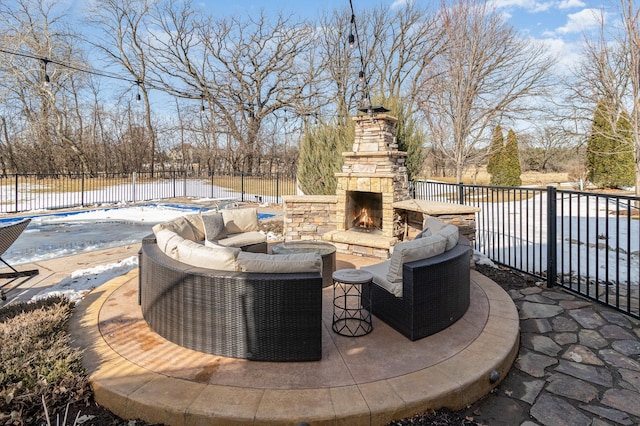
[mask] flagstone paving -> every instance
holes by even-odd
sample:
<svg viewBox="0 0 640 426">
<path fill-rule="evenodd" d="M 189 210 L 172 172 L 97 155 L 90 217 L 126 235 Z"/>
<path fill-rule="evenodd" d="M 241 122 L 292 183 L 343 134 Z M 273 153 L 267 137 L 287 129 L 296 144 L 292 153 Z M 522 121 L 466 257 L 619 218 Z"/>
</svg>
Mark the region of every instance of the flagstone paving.
<svg viewBox="0 0 640 426">
<path fill-rule="evenodd" d="M 521 333 L 521 348 L 517 359 L 507 378 L 493 394 L 469 408 L 466 413 L 480 424 L 495 425 L 547 426 L 576 425 L 640 425 L 640 321 L 601 305 L 583 299 L 558 288 L 550 289 L 534 286 L 508 292 L 519 310 Z"/>
</svg>

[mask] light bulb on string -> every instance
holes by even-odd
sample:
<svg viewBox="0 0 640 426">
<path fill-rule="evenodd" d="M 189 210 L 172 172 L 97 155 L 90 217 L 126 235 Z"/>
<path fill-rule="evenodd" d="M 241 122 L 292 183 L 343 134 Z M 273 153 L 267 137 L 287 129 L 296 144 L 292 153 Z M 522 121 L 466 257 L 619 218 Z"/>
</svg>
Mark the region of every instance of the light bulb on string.
<svg viewBox="0 0 640 426">
<path fill-rule="evenodd" d="M 44 65 L 44 79 L 43 83 L 44 87 L 48 88 L 50 84 L 50 77 L 47 72 L 47 65 L 49 61 L 48 60 L 43 58 L 42 60 Z"/>
</svg>

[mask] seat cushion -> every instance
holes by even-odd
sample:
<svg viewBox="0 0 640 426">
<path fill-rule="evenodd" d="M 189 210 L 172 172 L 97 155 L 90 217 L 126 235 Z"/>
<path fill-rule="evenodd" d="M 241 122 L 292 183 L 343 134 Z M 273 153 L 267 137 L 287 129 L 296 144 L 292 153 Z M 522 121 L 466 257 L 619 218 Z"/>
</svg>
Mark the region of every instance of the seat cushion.
<svg viewBox="0 0 640 426">
<path fill-rule="evenodd" d="M 217 241 L 217 244 L 224 246 L 233 247 L 242 247 L 250 245 L 255 244 L 266 242 L 266 235 L 260 232 L 254 231 L 252 232 L 245 232 L 233 235 L 229 235 L 225 238 Z"/>
<path fill-rule="evenodd" d="M 237 259 L 238 265 L 241 271 L 245 272 L 266 273 L 293 273 L 316 272 L 321 272 L 322 268 L 322 259 L 320 255 L 315 253 L 307 253 L 280 255 L 246 252 L 239 252 Z"/>
<path fill-rule="evenodd" d="M 387 276 L 387 280 L 392 283 L 402 283 L 403 265 L 404 263 L 432 257 L 444 253 L 446 247 L 447 241 L 443 236 L 435 234 L 430 236 L 399 243 L 395 245 L 392 256 L 390 260 L 389 270 Z"/>
<path fill-rule="evenodd" d="M 384 288 L 387 291 L 397 297 L 402 297 L 403 293 L 403 282 L 391 282 L 387 279 L 387 275 L 389 270 L 390 260 L 387 260 L 382 262 L 375 264 L 362 267 L 361 269 L 365 270 L 373 274 L 373 282 L 380 287 Z"/>
</svg>

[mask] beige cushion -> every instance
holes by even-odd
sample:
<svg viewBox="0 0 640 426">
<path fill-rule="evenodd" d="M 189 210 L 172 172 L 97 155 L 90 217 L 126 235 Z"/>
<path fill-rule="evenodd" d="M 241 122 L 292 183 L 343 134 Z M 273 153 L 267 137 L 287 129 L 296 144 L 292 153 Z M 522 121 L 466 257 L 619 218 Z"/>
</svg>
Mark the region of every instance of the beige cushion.
<svg viewBox="0 0 640 426">
<path fill-rule="evenodd" d="M 447 242 L 445 238 L 439 235 L 434 235 L 426 237 L 399 243 L 394 246 L 394 250 L 390 260 L 389 271 L 387 275 L 387 281 L 394 283 L 401 283 L 403 270 L 402 265 L 407 262 L 429 258 L 444 253 Z"/>
<path fill-rule="evenodd" d="M 239 252 L 237 261 L 241 271 L 245 272 L 268 273 L 285 273 L 308 272 L 321 272 L 322 268 L 322 260 L 320 254 L 308 253 L 281 255 L 273 255 L 260 253 L 244 252 Z"/>
<path fill-rule="evenodd" d="M 447 241 L 446 248 L 445 246 L 445 251 L 451 250 L 457 245 L 459 238 L 459 230 L 457 226 L 450 224 L 439 230 L 437 234 L 444 237 Z"/>
<path fill-rule="evenodd" d="M 177 255 L 176 260 L 192 266 L 229 271 L 238 271 L 236 258 L 241 249 L 236 248 L 219 246 L 206 241 L 204 246 L 194 241 L 185 240 L 177 246 Z"/>
<path fill-rule="evenodd" d="M 424 230 L 428 229 L 431 233 L 433 235 L 437 234 L 441 235 L 447 239 L 446 251 L 450 250 L 455 247 L 458 241 L 459 237 L 459 230 L 457 226 L 450 224 L 446 224 L 428 215 L 423 222 L 423 228 Z"/>
<path fill-rule="evenodd" d="M 171 231 L 175 233 L 185 239 L 195 241 L 200 239 L 196 238 L 196 234 L 192 225 L 183 215 L 170 221 L 162 223 L 155 225 L 152 229 L 157 236 L 157 231 L 164 229 Z"/>
<path fill-rule="evenodd" d="M 167 229 L 160 228 L 155 232 L 156 240 L 158 248 L 168 256 L 174 259 L 178 258 L 177 257 L 177 246 L 185 239 L 178 235 L 174 232 Z"/>
<path fill-rule="evenodd" d="M 442 222 L 431 216 L 426 216 L 423 221 L 423 229 L 428 229 L 431 231 L 432 235 L 438 233 L 441 229 L 445 227 L 447 225 L 443 222 Z"/>
<path fill-rule="evenodd" d="M 377 285 L 383 288 L 390 293 L 398 297 L 402 297 L 403 293 L 403 282 L 391 282 L 387 279 L 388 269 L 389 271 L 390 259 L 379 263 L 362 267 L 361 269 L 365 270 L 373 274 L 373 282 Z"/>
<path fill-rule="evenodd" d="M 432 234 L 431 230 L 428 228 L 426 228 L 424 229 L 416 235 L 414 239 L 418 239 L 421 238 L 431 236 Z"/>
<path fill-rule="evenodd" d="M 200 241 L 204 240 L 205 236 L 204 231 L 202 220 L 199 214 L 191 214 L 183 216 L 191 225 L 194 233 L 195 241 Z"/>
<path fill-rule="evenodd" d="M 228 233 L 225 227 L 223 217 L 221 213 L 216 212 L 201 215 L 201 220 L 203 224 L 205 239 L 209 241 L 217 241 L 226 237 Z"/>
<path fill-rule="evenodd" d="M 264 242 L 266 242 L 267 236 L 257 231 L 251 232 L 246 232 L 229 236 L 226 238 L 218 240 L 217 243 L 220 245 L 232 247 L 243 247 L 248 245 L 257 244 Z"/>
<path fill-rule="evenodd" d="M 224 223 L 227 230 L 228 234 L 233 234 L 254 231 L 259 231 L 259 222 L 256 208 L 242 208 L 238 209 L 221 210 L 224 219 Z"/>
</svg>

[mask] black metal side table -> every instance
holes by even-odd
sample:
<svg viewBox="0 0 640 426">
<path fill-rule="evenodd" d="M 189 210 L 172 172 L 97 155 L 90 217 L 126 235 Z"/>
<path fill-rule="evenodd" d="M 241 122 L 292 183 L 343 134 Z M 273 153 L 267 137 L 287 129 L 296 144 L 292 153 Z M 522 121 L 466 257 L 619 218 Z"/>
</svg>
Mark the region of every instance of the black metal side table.
<svg viewBox="0 0 640 426">
<path fill-rule="evenodd" d="M 371 286 L 373 277 L 372 274 L 366 271 L 355 269 L 341 269 L 333 273 L 332 276 L 334 283 L 333 291 L 334 295 L 333 306 L 333 316 L 332 327 L 333 331 L 341 335 L 351 337 L 356 337 L 363 336 L 370 333 L 373 328 L 371 314 L 371 290 L 363 294 L 363 286 Z"/>
</svg>

